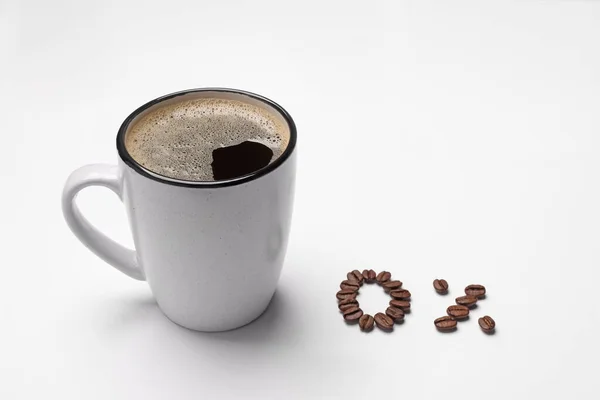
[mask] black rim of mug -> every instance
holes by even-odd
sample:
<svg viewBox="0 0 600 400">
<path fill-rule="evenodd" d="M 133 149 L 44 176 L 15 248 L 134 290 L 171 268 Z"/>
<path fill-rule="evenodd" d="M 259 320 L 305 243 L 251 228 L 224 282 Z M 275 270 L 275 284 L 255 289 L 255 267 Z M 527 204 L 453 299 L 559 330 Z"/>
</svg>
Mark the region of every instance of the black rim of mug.
<svg viewBox="0 0 600 400">
<path fill-rule="evenodd" d="M 117 136 L 117 150 L 120 157 L 124 162 L 136 172 L 146 177 L 162 183 L 178 186 L 194 188 L 217 188 L 238 185 L 252 181 L 261 177 L 275 170 L 289 158 L 295 149 L 297 137 L 296 126 L 291 116 L 283 107 L 271 100 L 258 94 L 240 90 L 228 88 L 220 88 L 201 88 L 184 90 L 165 95 L 152 100 L 141 106 L 131 113 L 124 121 L 119 129 Z M 281 156 L 265 167 L 246 175 L 227 180 L 213 181 L 189 181 L 170 178 L 153 172 L 150 173 L 136 161 L 131 156 L 125 147 L 125 134 L 130 124 L 140 113 L 153 106 L 166 100 L 196 92 L 219 92 L 232 93 L 250 97 L 268 105 L 277 111 L 285 120 L 290 130 L 290 136 L 288 144 Z"/>
</svg>

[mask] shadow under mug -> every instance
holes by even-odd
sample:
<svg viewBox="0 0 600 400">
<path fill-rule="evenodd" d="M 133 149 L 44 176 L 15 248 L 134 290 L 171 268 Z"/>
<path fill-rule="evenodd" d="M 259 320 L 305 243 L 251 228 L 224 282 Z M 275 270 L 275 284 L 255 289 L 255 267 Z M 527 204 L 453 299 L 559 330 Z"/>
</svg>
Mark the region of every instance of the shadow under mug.
<svg viewBox="0 0 600 400">
<path fill-rule="evenodd" d="M 220 88 L 204 88 L 187 90 L 163 96 L 144 104 L 127 117 L 117 133 L 118 165 L 93 164 L 81 167 L 69 176 L 62 193 L 62 210 L 68 226 L 84 245 L 112 266 L 134 279 L 147 281 L 162 312 L 173 322 L 190 329 L 202 331 L 223 331 L 243 326 L 260 316 L 266 309 L 276 289 L 285 257 L 292 214 L 296 166 L 296 127 L 290 115 L 278 104 L 259 95 L 239 90 Z M 216 98 L 240 101 L 262 108 L 281 121 L 289 131 L 289 142 L 281 156 L 265 167 L 249 174 L 227 180 L 204 182 L 179 180 L 156 174 L 137 163 L 129 154 L 124 144 L 129 127 L 140 118 L 159 107 L 198 98 Z M 88 186 L 104 186 L 116 193 L 125 205 L 136 251 L 121 246 L 96 229 L 81 213 L 75 201 L 78 192 Z"/>
</svg>

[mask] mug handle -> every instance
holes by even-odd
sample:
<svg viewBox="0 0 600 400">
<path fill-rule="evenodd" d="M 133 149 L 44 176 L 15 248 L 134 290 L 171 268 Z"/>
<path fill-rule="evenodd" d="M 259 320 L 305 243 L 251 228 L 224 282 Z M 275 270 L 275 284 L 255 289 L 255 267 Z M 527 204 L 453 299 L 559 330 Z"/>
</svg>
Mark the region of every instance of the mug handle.
<svg viewBox="0 0 600 400">
<path fill-rule="evenodd" d="M 97 229 L 82 215 L 75 201 L 77 194 L 83 189 L 89 186 L 103 186 L 110 189 L 122 199 L 122 190 L 121 181 L 117 166 L 105 164 L 93 164 L 84 166 L 74 171 L 67 180 L 63 190 L 62 199 L 62 209 L 64 217 L 70 229 L 81 242 L 99 257 L 123 273 L 137 280 L 145 280 L 145 275 L 137 260 L 136 252 L 125 247 L 112 240 Z"/>
</svg>

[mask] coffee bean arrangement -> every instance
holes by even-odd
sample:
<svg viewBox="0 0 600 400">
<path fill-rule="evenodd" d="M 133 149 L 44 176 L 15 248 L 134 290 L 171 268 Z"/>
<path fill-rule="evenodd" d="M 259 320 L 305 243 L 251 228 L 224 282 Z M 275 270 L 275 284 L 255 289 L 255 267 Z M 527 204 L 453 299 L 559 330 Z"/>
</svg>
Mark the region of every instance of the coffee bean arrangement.
<svg viewBox="0 0 600 400">
<path fill-rule="evenodd" d="M 365 332 L 371 332 L 375 326 L 384 331 L 389 332 L 393 330 L 395 324 L 404 322 L 405 313 L 410 311 L 410 305 L 411 293 L 407 290 L 402 288 L 403 283 L 398 280 L 393 280 L 390 272 L 384 271 L 377 273 L 373 269 L 361 271 L 355 270 L 347 273 L 346 279 L 340 283 L 340 289 L 336 295 L 338 302 L 338 307 L 343 316 L 344 320 L 349 323 L 354 323 L 358 321 L 358 325 L 361 330 Z M 363 312 L 356 298 L 360 288 L 365 282 L 371 284 L 375 283 L 381 286 L 392 298 L 389 303 L 389 307 L 383 312 L 379 312 L 372 316 Z"/>
<path fill-rule="evenodd" d="M 441 332 L 451 332 L 457 329 L 458 322 L 469 318 L 470 309 L 474 307 L 478 301 L 485 298 L 486 293 L 486 289 L 483 285 L 475 284 L 471 284 L 466 287 L 464 291 L 466 295 L 455 298 L 456 305 L 449 306 L 446 311 L 447 315 L 434 320 L 435 327 Z M 494 332 L 495 326 L 495 322 L 490 316 L 484 316 L 478 320 L 479 325 L 484 332 L 490 334 Z M 434 290 L 440 294 L 446 294 L 448 291 L 448 283 L 443 279 L 434 279 L 433 284 Z"/>
<path fill-rule="evenodd" d="M 404 322 L 405 314 L 411 310 L 411 292 L 403 287 L 403 283 L 398 280 L 393 280 L 390 272 L 384 271 L 377 273 L 373 269 L 364 271 L 354 270 L 347 273 L 346 278 L 340 284 L 340 289 L 336 294 L 338 301 L 338 307 L 345 321 L 349 323 L 358 323 L 359 328 L 365 332 L 371 332 L 375 326 L 384 331 L 391 332 L 396 324 Z M 434 319 L 434 326 L 441 332 L 451 332 L 457 330 L 458 322 L 468 319 L 471 309 L 486 296 L 486 288 L 479 284 L 471 284 L 464 288 L 465 295 L 455 298 L 456 304 L 450 305 L 446 310 L 447 315 Z M 385 292 L 389 294 L 391 298 L 388 308 L 383 312 L 379 312 L 372 316 L 363 312 L 356 298 L 360 288 L 365 283 L 375 283 L 381 286 Z M 490 334 L 495 332 L 495 321 L 487 315 L 478 319 L 478 323 L 483 332 Z M 434 290 L 441 295 L 448 295 L 449 283 L 443 279 L 434 279 L 433 284 Z"/>
</svg>

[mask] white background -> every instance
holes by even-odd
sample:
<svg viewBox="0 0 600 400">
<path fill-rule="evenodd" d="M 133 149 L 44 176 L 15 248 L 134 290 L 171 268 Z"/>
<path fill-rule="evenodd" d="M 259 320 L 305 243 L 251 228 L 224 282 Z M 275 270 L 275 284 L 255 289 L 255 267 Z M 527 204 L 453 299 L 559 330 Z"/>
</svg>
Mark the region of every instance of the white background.
<svg viewBox="0 0 600 400">
<path fill-rule="evenodd" d="M 2 193 L 0 200 L 0 399 L 230 399 L 374 398 L 597 399 L 599 345 L 600 183 L 600 2 L 596 1 L 234 1 L 52 1 L 0 0 L 0 173 Z M 116 162 L 115 135 L 122 120 L 141 103 L 181 88 L 227 86 L 258 92 L 282 104 L 294 116 L 299 130 L 299 157 L 296 205 L 289 250 L 278 291 L 269 310 L 257 322 L 236 331 L 216 334 L 195 333 L 172 324 L 158 311 L 146 284 L 129 279 L 103 263 L 80 244 L 68 230 L 60 212 L 60 192 L 69 172 L 85 163 Z M 376 331 L 367 335 L 341 321 L 334 295 L 347 271 L 356 268 L 388 269 L 413 292 L 413 311 L 391 335 Z M 91 188 L 78 198 L 85 214 L 110 236 L 132 245 L 122 204 L 108 190 Z M 489 295 L 454 334 L 438 334 L 432 323 L 469 282 L 486 284 Z M 363 289 L 359 298 L 365 312 L 384 310 L 388 300 L 376 286 Z M 476 320 L 487 313 L 497 321 L 497 334 L 489 337 L 480 331 Z M 445 277 L 452 287 L 449 297 L 437 296 L 430 285 L 435 277 Z"/>
</svg>

